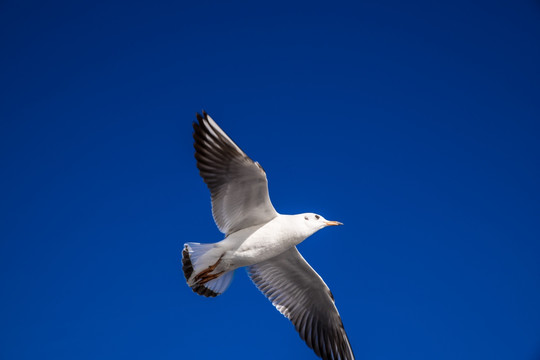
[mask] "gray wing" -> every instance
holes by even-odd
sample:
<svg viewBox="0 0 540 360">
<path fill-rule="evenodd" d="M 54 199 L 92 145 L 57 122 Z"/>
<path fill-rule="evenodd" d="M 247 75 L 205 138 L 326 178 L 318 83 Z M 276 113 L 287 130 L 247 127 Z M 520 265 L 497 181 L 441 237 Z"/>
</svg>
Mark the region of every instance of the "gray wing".
<svg viewBox="0 0 540 360">
<path fill-rule="evenodd" d="M 268 190 L 266 174 L 260 165 L 249 158 L 203 110 L 203 116 L 197 114 L 198 123 L 193 122 L 195 155 L 200 174 L 207 185 L 211 193 L 213 217 L 219 229 L 227 235 L 244 228 L 255 225 L 266 223 L 278 215 L 270 201 Z"/>
<path fill-rule="evenodd" d="M 304 259 L 295 247 L 274 258 L 248 267 L 248 273 L 254 283 L 282 314 L 292 321 L 300 336 L 316 354 L 326 360 L 328 359 L 353 360 L 354 356 L 331 292 L 322 279 Z"/>
</svg>

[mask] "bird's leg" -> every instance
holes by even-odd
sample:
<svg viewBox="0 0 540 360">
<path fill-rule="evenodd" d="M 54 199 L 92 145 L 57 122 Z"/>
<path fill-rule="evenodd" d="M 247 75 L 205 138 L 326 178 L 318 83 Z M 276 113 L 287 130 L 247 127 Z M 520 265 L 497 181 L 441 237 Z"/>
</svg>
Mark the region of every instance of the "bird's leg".
<svg viewBox="0 0 540 360">
<path fill-rule="evenodd" d="M 194 277 L 194 281 L 201 284 L 207 283 L 209 281 L 213 280 L 217 278 L 224 273 L 222 272 L 224 271 L 214 274 L 209 274 L 213 271 L 214 271 L 217 266 L 220 262 L 223 255 L 222 255 L 215 264 L 210 266 L 206 269 L 202 271 Z"/>
<path fill-rule="evenodd" d="M 201 284 L 204 284 L 208 282 L 217 278 L 223 274 L 223 272 L 221 272 L 214 274 L 210 274 L 201 279 L 202 280 L 198 282 Z"/>
</svg>

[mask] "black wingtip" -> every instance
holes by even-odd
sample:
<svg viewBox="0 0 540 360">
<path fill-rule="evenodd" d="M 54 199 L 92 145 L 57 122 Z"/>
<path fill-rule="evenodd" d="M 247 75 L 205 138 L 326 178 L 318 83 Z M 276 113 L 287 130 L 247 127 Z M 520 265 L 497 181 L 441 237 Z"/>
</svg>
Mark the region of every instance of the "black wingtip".
<svg viewBox="0 0 540 360">
<path fill-rule="evenodd" d="M 189 254 L 188 248 L 186 244 L 182 252 L 182 262 L 183 266 L 182 268 L 187 282 L 191 276 L 193 272 L 193 269 Z"/>
<path fill-rule="evenodd" d="M 192 287 L 192 289 L 193 291 L 200 295 L 207 297 L 215 297 L 219 295 L 219 294 L 207 288 L 202 285 L 198 284 L 197 284 Z"/>
<path fill-rule="evenodd" d="M 194 271 L 192 263 L 190 258 L 188 248 L 186 244 L 182 252 L 182 264 L 183 264 L 182 268 L 187 282 L 188 282 Z M 207 297 L 215 297 L 219 295 L 219 294 L 207 288 L 203 285 L 199 284 L 194 284 L 191 288 L 194 292 L 200 295 Z"/>
</svg>

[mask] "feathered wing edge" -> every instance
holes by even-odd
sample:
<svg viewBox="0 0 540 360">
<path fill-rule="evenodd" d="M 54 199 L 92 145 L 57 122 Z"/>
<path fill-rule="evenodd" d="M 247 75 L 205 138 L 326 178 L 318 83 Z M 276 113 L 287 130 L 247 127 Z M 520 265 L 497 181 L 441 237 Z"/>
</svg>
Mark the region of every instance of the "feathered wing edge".
<svg viewBox="0 0 540 360">
<path fill-rule="evenodd" d="M 332 294 L 322 279 L 303 258 L 295 247 L 290 250 L 274 258 L 247 268 L 249 276 L 262 293 L 268 298 L 277 309 L 293 323 L 300 336 L 316 354 L 326 360 L 351 360 L 355 358 L 340 316 L 335 306 Z"/>
<path fill-rule="evenodd" d="M 217 226 L 223 233 L 228 234 L 249 226 L 265 223 L 278 215 L 270 201 L 266 174 L 260 165 L 247 156 L 204 110 L 203 115 L 197 114 L 198 123 L 193 122 L 195 155 L 200 174 L 210 191 L 212 200 L 212 212 Z"/>
</svg>

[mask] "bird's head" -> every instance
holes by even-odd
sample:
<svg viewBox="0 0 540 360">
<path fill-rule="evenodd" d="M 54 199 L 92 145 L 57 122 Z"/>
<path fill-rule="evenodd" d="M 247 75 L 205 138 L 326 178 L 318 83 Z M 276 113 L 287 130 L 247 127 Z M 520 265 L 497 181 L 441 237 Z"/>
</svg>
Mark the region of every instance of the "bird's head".
<svg viewBox="0 0 540 360">
<path fill-rule="evenodd" d="M 325 227 L 329 226 L 344 225 L 340 222 L 336 221 L 331 221 L 327 220 L 322 216 L 317 214 L 311 213 L 305 213 L 299 215 L 302 221 L 307 228 L 310 233 L 312 234 Z"/>
</svg>

